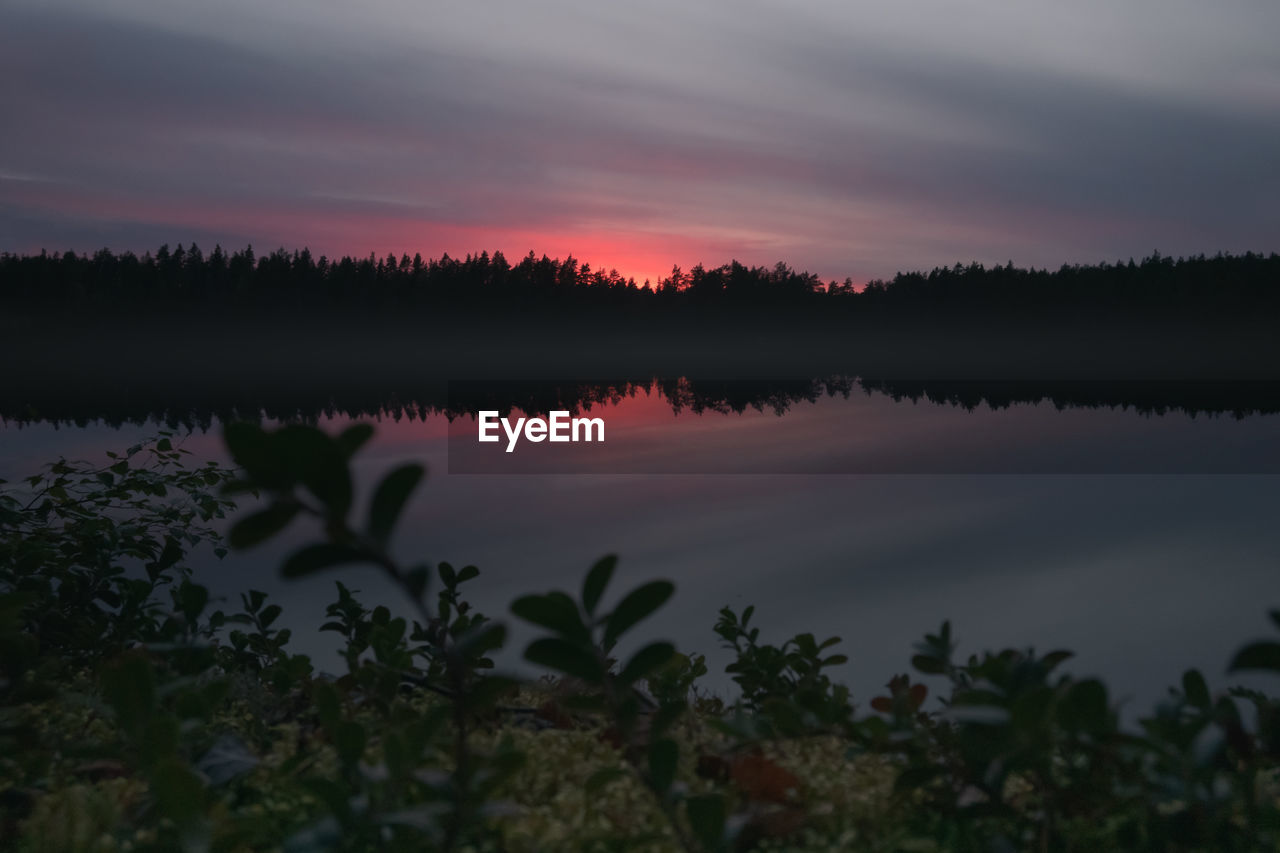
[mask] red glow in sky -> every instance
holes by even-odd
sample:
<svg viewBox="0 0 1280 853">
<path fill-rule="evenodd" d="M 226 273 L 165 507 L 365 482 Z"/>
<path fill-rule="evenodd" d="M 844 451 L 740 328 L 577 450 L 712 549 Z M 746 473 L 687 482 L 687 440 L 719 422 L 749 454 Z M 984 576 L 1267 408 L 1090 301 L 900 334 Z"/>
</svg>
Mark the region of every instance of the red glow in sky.
<svg viewBox="0 0 1280 853">
<path fill-rule="evenodd" d="M 493 253 L 574 258 L 643 282 L 698 264 L 788 265 L 823 278 L 856 281 L 971 261 L 1052 267 L 1146 256 L 1278 249 L 1280 173 L 1273 167 L 1280 134 L 1275 88 L 1280 66 L 1271 36 L 1280 26 L 1280 4 L 1251 4 L 1225 16 L 1205 7 L 1167 16 L 1156 0 L 1115 4 L 1089 0 L 1069 14 L 991 0 L 861 9 L 846 3 L 764 4 L 747 16 L 729 6 L 529 4 L 495 0 L 479 12 L 459 3 L 438 10 L 394 0 L 318 8 L 301 0 L 176 4 L 145 0 L 13 0 L 3 5 L 0 51 L 11 86 L 0 87 L 0 251 L 152 251 L 161 244 L 299 249 L 335 256 Z"/>
</svg>

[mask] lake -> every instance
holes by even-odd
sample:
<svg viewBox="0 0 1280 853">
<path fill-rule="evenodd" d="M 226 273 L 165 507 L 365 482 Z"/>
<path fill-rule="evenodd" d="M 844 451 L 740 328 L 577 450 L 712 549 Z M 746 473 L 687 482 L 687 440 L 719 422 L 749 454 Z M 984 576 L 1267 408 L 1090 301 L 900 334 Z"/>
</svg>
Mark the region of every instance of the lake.
<svg viewBox="0 0 1280 853">
<path fill-rule="evenodd" d="M 894 674 L 908 670 L 912 643 L 949 617 L 965 653 L 1005 645 L 1074 649 L 1073 672 L 1104 675 L 1130 715 L 1146 711 L 1188 666 L 1202 667 L 1218 685 L 1231 652 L 1245 640 L 1269 633 L 1265 610 L 1280 605 L 1280 424 L 1274 385 L 909 383 L 834 377 L 748 382 L 679 378 L 620 381 L 452 384 L 437 400 L 397 399 L 302 412 L 334 431 L 357 419 L 377 423 L 377 435 L 356 461 L 362 487 L 402 460 L 426 462 L 429 480 L 412 502 L 394 545 L 401 557 L 480 566 L 471 597 L 482 610 L 500 618 L 518 593 L 577 586 L 590 563 L 606 552 L 622 557 L 614 593 L 647 578 L 675 580 L 678 595 L 654 620 L 650 630 L 709 657 L 711 687 L 726 692 L 725 658 L 711 629 L 719 607 L 754 604 L 764 639 L 778 642 L 799 631 L 841 636 L 850 661 L 842 674 L 863 704 Z M 76 423 L 47 421 L 37 411 L 7 418 L 0 432 L 0 478 L 12 479 L 60 455 L 97 459 L 155 433 L 168 420 L 197 459 L 224 458 L 216 414 L 157 406 L 151 417 L 114 418 L 86 409 Z M 199 580 L 237 607 L 239 591 L 265 589 L 282 604 L 298 650 L 314 654 L 322 668 L 337 670 L 334 636 L 316 632 L 337 578 L 360 590 L 366 603 L 396 603 L 396 595 L 370 568 L 284 583 L 274 572 L 283 556 L 315 532 L 298 527 L 257 551 L 195 560 Z M 511 454 L 476 441 L 475 405 L 511 412 L 565 408 L 603 418 L 607 432 L 602 445 L 523 445 Z"/>
</svg>

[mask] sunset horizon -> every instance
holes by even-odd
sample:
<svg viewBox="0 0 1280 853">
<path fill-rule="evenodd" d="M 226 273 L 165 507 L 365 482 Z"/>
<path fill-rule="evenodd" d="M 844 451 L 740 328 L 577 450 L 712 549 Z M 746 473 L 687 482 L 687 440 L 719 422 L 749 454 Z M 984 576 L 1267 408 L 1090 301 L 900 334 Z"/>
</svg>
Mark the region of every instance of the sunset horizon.
<svg viewBox="0 0 1280 853">
<path fill-rule="evenodd" d="M 287 0 L 266 5 L 227 0 L 225 16 L 132 0 L 95 4 L 17 0 L 4 10 L 0 52 L 11 85 L 0 90 L 0 109 L 25 118 L 0 139 L 0 251 L 145 251 L 165 243 L 301 249 L 328 255 L 459 255 L 481 251 L 575 257 L 643 281 L 700 263 L 791 264 L 829 279 L 860 281 L 973 261 L 1045 268 L 1147 256 L 1280 250 L 1274 151 L 1280 150 L 1279 72 L 1266 38 L 1275 10 L 1257 8 L 1229 26 L 1191 5 L 1178 14 L 1141 6 L 1125 12 L 1051 13 L 981 2 L 960 9 L 929 2 L 920 14 L 824 2 L 796 9 L 756 2 L 747 14 L 669 4 L 572 12 L 572 3 L 498 6 L 425 15 L 399 0 L 381 0 L 359 15 Z"/>
</svg>

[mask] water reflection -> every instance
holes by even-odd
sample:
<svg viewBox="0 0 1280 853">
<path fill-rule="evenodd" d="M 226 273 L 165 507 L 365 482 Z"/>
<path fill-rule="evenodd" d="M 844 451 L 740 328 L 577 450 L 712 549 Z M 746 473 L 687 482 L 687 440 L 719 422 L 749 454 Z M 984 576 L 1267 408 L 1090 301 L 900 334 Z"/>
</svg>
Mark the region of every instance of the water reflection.
<svg viewBox="0 0 1280 853">
<path fill-rule="evenodd" d="M 1275 386 L 1257 382 L 1235 386 L 1164 383 L 922 383 L 837 377 L 809 380 L 756 382 L 677 379 L 615 384 L 452 382 L 446 411 L 450 416 L 448 465 L 450 473 L 632 473 L 636 474 L 779 473 L 827 474 L 1280 473 Z M 494 409 L 511 420 L 561 410 L 598 416 L 607 425 L 604 444 L 503 441 L 480 443 L 476 411 Z"/>
<path fill-rule="evenodd" d="M 778 639 L 803 630 L 844 636 L 851 658 L 845 674 L 863 699 L 908 663 L 912 641 L 950 617 L 966 649 L 1013 643 L 1077 649 L 1076 671 L 1106 675 L 1141 710 L 1190 665 L 1218 674 L 1239 640 L 1265 632 L 1264 609 L 1280 602 L 1280 535 L 1273 522 L 1280 505 L 1280 476 L 1066 476 L 743 474 L 737 476 L 506 474 L 476 477 L 450 475 L 448 414 L 417 400 L 380 406 L 381 427 L 356 472 L 363 485 L 404 458 L 425 459 L 433 476 L 411 507 L 396 548 L 407 557 L 477 564 L 485 572 L 477 603 L 498 616 L 518 592 L 577 584 L 585 568 L 603 552 L 620 553 L 623 583 L 662 575 L 676 580 L 680 592 L 654 629 L 722 664 L 711 628 L 719 606 L 755 603 L 766 634 Z M 579 386 L 596 389 L 581 405 L 631 411 L 637 428 L 680 429 L 690 442 L 715 440 L 735 454 L 750 454 L 752 429 L 792 429 L 793 456 L 818 464 L 837 457 L 822 436 L 850 441 L 849 412 L 857 412 L 860 435 L 889 455 L 954 454 L 956 424 L 967 418 L 992 447 L 1011 439 L 984 426 L 981 417 L 1025 413 L 1059 427 L 1054 437 L 1065 442 L 1086 427 L 1091 440 L 1139 451 L 1151 425 L 1248 431 L 1245 449 L 1265 452 L 1274 441 L 1274 388 L 1167 389 L 1162 404 L 1140 404 L 1135 387 L 1059 388 L 1035 406 L 1008 385 L 1002 398 L 988 385 L 972 407 L 974 388 L 930 385 L 912 398 L 912 388 L 858 381 L 842 386 L 818 380 L 764 386 L 675 382 L 672 394 L 644 380 L 630 383 L 552 383 L 559 402 Z M 304 532 L 293 531 L 263 551 L 203 561 L 197 569 L 216 594 L 231 597 L 251 586 L 279 595 L 299 647 L 335 670 L 332 636 L 316 633 L 335 575 L 285 584 L 273 569 Z M 90 458 L 155 430 L 147 416 L 117 427 L 92 422 L 74 430 L 35 416 L 0 431 L 0 477 L 9 478 L 61 453 Z M 394 594 L 370 572 L 340 574 L 371 601 L 394 601 Z M 334 402 L 306 413 L 336 430 L 364 404 Z M 199 458 L 221 457 L 217 434 L 197 431 L 184 440 Z M 507 404 L 539 406 L 551 389 L 521 387 Z M 235 404 L 235 412 L 269 411 L 260 399 Z M 204 426 L 217 427 L 218 417 L 204 407 Z M 160 410 L 196 412 L 179 403 Z"/>
<path fill-rule="evenodd" d="M 176 428 L 209 429 L 214 423 L 240 419 L 307 420 L 334 416 L 425 419 L 433 415 L 466 416 L 482 408 L 503 411 L 547 412 L 556 408 L 578 413 L 655 395 L 672 414 L 771 412 L 780 415 L 824 399 L 881 394 L 895 402 L 944 404 L 968 411 L 1007 409 L 1019 405 L 1041 405 L 1055 409 L 1103 409 L 1158 416 L 1170 414 L 1225 416 L 1237 419 L 1280 412 L 1280 381 L 989 380 L 981 381 L 898 379 L 869 375 L 829 374 L 815 377 L 744 379 L 739 378 L 639 376 L 584 380 L 537 380 L 429 381 L 385 386 L 376 381 L 265 385 L 227 382 L 166 385 L 163 389 L 123 386 L 78 387 L 72 395 L 55 383 L 22 383 L 11 377 L 0 385 L 0 423 L 18 427 L 41 423 L 84 427 L 96 422 L 114 426 L 154 423 Z"/>
</svg>

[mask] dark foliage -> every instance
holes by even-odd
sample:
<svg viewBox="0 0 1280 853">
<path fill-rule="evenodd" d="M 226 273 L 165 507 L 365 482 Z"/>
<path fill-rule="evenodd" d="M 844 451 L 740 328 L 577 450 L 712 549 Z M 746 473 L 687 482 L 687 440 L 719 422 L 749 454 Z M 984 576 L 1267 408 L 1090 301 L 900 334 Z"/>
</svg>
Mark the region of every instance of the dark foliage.
<svg viewBox="0 0 1280 853">
<path fill-rule="evenodd" d="M 576 849 L 686 851 L 861 849 L 893 851 L 1275 850 L 1280 838 L 1280 701 L 1253 688 L 1212 689 L 1202 673 L 1190 669 L 1155 712 L 1126 730 L 1107 684 L 1064 671 L 1069 652 L 1010 648 L 961 657 L 949 622 L 920 642 L 910 664 L 938 688 L 897 675 L 863 712 L 825 670 L 844 662 L 839 640 L 802 633 L 777 646 L 763 638 L 752 609 L 723 609 L 714 631 L 734 654 L 727 670 L 742 691 L 727 704 L 698 697 L 695 684 L 705 665 L 639 630 L 674 594 L 674 584 L 655 579 L 612 594 L 617 559 L 607 556 L 592 566 L 576 594 L 557 590 L 516 598 L 510 613 L 538 630 L 524 650 L 525 660 L 552 673 L 556 699 L 539 708 L 507 704 L 534 689 L 490 671 L 508 632 L 469 606 L 460 588 L 480 575 L 476 568 L 400 562 L 390 544 L 425 470 L 406 463 L 382 476 L 367 503 L 354 501 L 352 459 L 373 432 L 364 424 L 332 436 L 311 427 L 232 424 L 224 435 L 239 472 L 212 465 L 190 468 L 168 436 L 95 465 L 63 460 L 0 492 L 0 843 L 19 850 L 358 851 Z M 250 589 L 233 615 L 219 611 L 185 566 L 188 550 L 221 541 L 207 526 L 231 508 L 227 496 L 250 492 L 265 501 L 238 516 L 228 535 L 233 547 L 253 547 L 292 525 L 306 525 L 316 536 L 285 559 L 280 572 L 294 578 L 360 563 L 394 582 L 412 616 L 366 606 L 342 583 L 322 628 L 343 638 L 345 674 L 317 675 L 306 656 L 289 653 L 279 606 Z M 1273 636 L 1242 646 L 1229 671 L 1280 674 L 1280 644 Z M 554 794 L 529 800 L 515 779 L 539 754 L 556 756 Z M 546 828 L 569 800 L 567 831 Z M 584 817 L 602 799 L 613 803 L 599 819 Z"/>
</svg>

